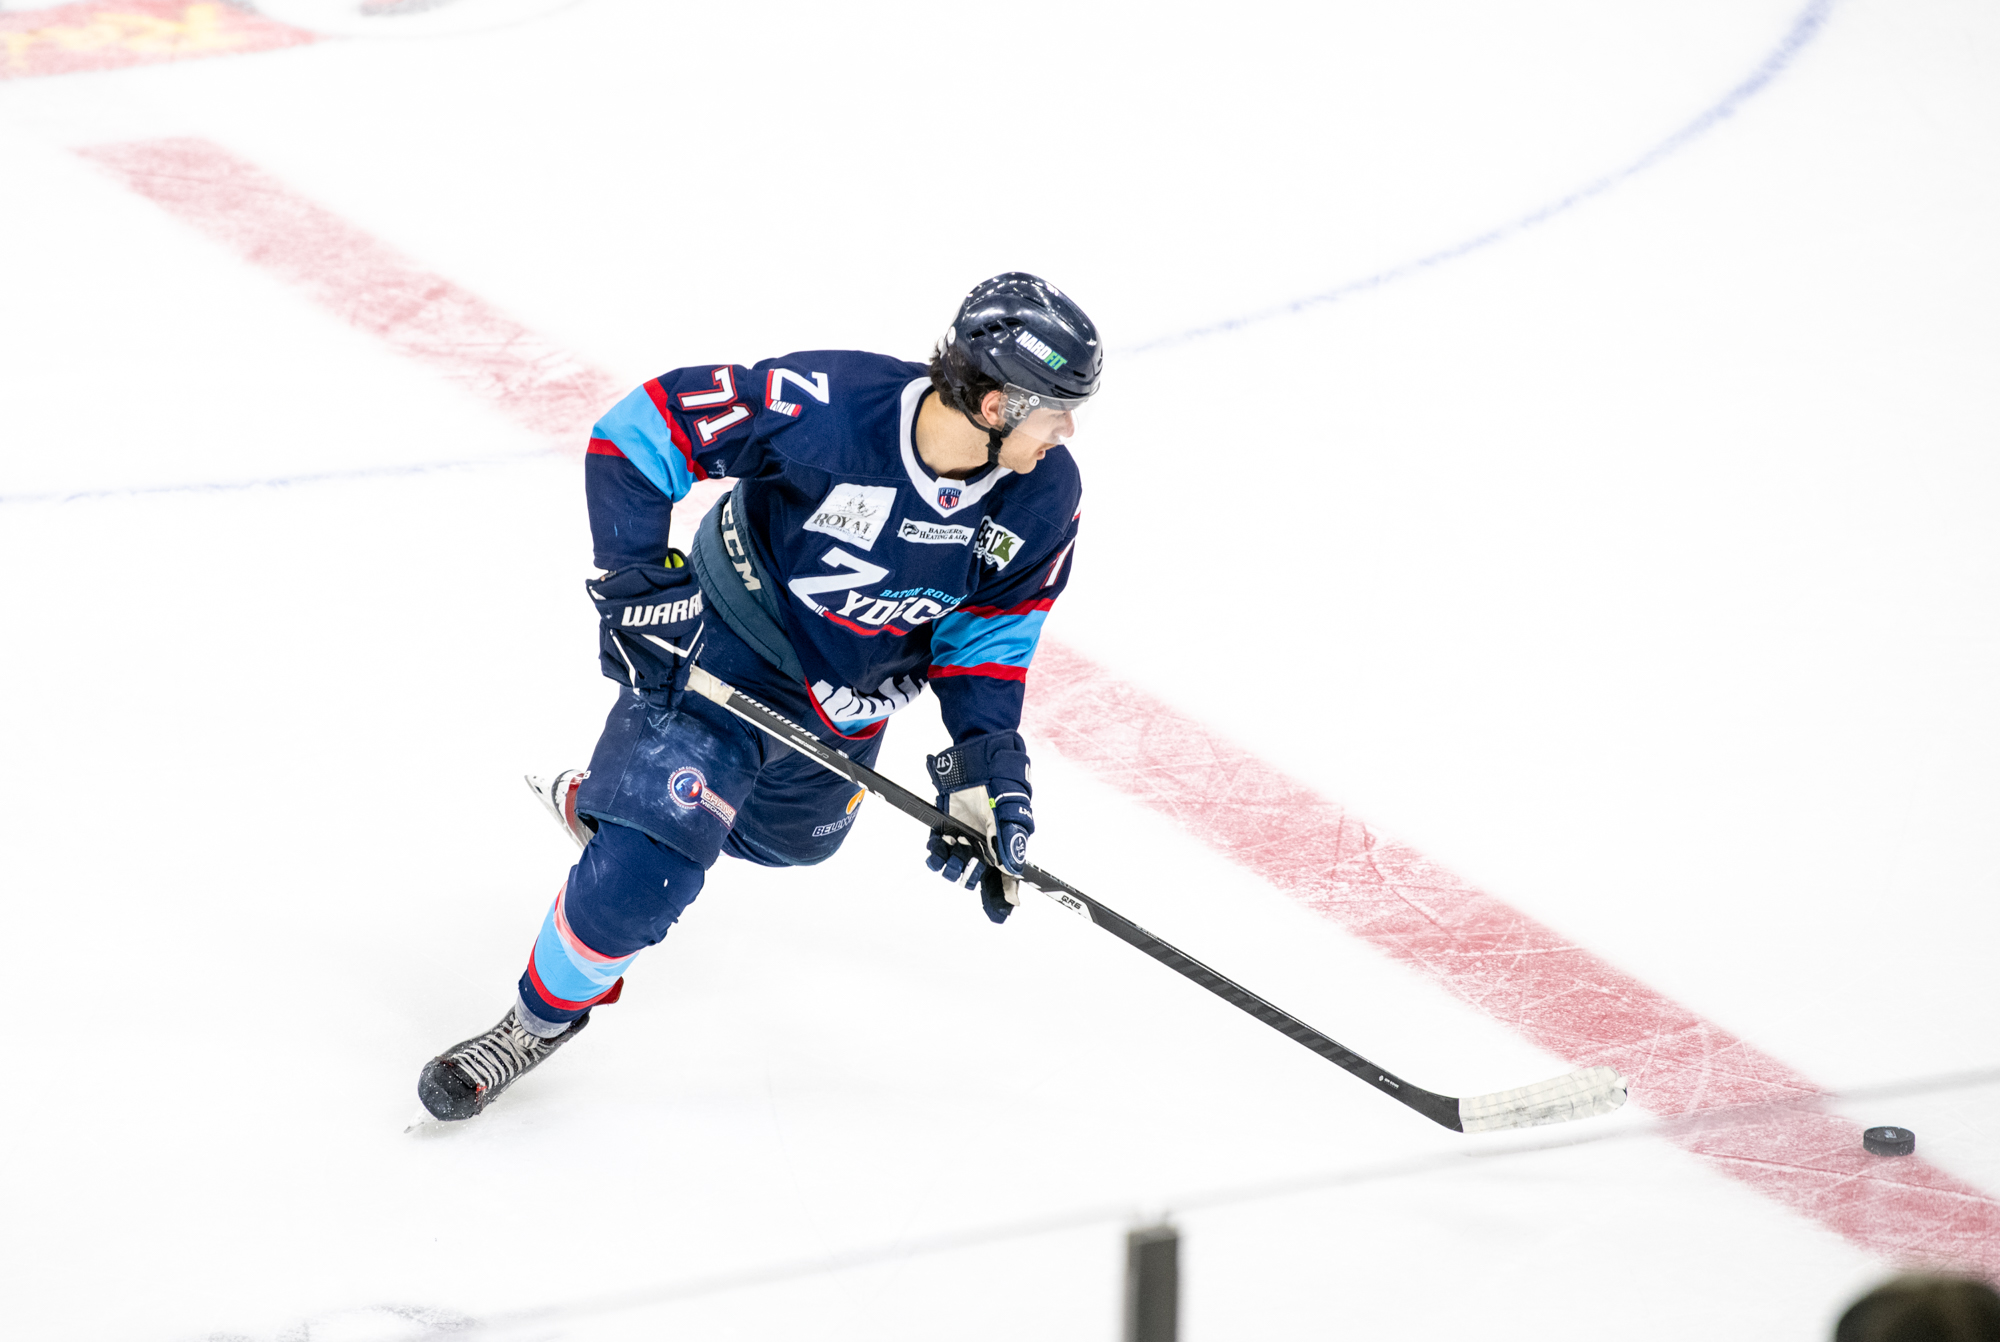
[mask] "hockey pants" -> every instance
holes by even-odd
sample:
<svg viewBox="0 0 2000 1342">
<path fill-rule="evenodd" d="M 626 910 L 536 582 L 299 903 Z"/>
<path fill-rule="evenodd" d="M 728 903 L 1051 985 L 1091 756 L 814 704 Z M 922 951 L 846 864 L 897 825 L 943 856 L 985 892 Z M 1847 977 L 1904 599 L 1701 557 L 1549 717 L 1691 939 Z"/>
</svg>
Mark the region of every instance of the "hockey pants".
<svg viewBox="0 0 2000 1342">
<path fill-rule="evenodd" d="M 810 865 L 830 857 L 847 835 L 864 792 L 773 741 L 707 700 L 686 694 L 673 709 L 627 689 L 612 710 L 577 801 L 578 814 L 596 821 L 597 829 L 544 920 L 518 991 L 532 1026 L 565 1024 L 608 994 L 641 949 L 659 942 L 701 891 L 708 871 L 722 853 L 769 866 Z M 841 740 L 849 755 L 871 765 L 882 741 L 879 733 L 867 741 Z"/>
</svg>

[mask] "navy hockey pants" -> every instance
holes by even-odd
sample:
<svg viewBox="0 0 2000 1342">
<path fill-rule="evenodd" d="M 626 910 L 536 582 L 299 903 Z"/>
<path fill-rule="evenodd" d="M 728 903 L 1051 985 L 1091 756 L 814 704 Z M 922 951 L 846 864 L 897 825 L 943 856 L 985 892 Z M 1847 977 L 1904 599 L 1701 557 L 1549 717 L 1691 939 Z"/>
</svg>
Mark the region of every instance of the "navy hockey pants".
<svg viewBox="0 0 2000 1342">
<path fill-rule="evenodd" d="M 672 710 L 627 688 L 615 703 L 577 799 L 577 813 L 597 821 L 597 830 L 546 917 L 519 987 L 522 1003 L 536 1016 L 551 1023 L 571 1020 L 609 992 L 640 949 L 658 943 L 702 889 L 707 871 L 722 853 L 770 866 L 810 865 L 836 852 L 853 822 L 864 792 L 695 694 L 685 694 Z M 839 745 L 855 760 L 872 766 L 883 738 L 880 732 L 867 741 L 842 740 Z"/>
</svg>

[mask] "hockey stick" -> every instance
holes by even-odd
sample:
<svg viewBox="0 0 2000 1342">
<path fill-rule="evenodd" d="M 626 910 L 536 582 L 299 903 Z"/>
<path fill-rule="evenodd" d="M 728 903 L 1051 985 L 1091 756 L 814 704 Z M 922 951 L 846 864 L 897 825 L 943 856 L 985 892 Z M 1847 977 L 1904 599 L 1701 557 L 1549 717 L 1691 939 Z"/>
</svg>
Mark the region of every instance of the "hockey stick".
<svg viewBox="0 0 2000 1342">
<path fill-rule="evenodd" d="M 1451 1130 L 1467 1133 L 1542 1125 L 1606 1113 L 1624 1103 L 1627 1083 L 1610 1066 L 1587 1068 L 1531 1085 L 1465 1099 L 1438 1094 L 1402 1080 L 1188 955 L 1069 884 L 1031 864 L 1023 864 L 1021 877 L 1062 905 L 1412 1109 Z M 690 672 L 688 687 L 825 768 L 853 782 L 932 829 L 948 832 L 973 843 L 996 871 L 999 865 L 987 837 L 869 768 L 857 763 L 808 731 L 696 666 Z"/>
</svg>

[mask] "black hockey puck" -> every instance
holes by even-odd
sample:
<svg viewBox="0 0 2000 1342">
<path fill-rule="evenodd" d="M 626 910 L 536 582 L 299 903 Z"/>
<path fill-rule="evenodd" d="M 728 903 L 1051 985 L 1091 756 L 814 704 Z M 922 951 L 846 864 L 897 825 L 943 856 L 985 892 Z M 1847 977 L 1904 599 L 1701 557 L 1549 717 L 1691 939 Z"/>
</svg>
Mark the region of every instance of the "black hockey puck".
<svg viewBox="0 0 2000 1342">
<path fill-rule="evenodd" d="M 1915 1153 L 1915 1134 L 1909 1129 L 1891 1126 L 1881 1126 L 1865 1129 L 1863 1136 L 1864 1149 L 1873 1154 L 1887 1156 L 1905 1156 Z"/>
</svg>

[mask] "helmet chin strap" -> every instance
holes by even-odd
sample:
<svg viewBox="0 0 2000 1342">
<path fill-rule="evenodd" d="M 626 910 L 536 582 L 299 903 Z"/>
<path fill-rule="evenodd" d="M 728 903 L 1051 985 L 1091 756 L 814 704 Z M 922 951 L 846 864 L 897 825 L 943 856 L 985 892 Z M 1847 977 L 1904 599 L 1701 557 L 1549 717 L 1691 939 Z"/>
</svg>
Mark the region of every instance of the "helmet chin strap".
<svg viewBox="0 0 2000 1342">
<path fill-rule="evenodd" d="M 960 411 L 974 427 L 986 433 L 988 437 L 988 449 L 986 465 L 990 467 L 998 466 L 1002 444 L 1009 430 L 1005 428 L 996 428 L 984 423 L 970 411 L 961 406 Z"/>
</svg>

